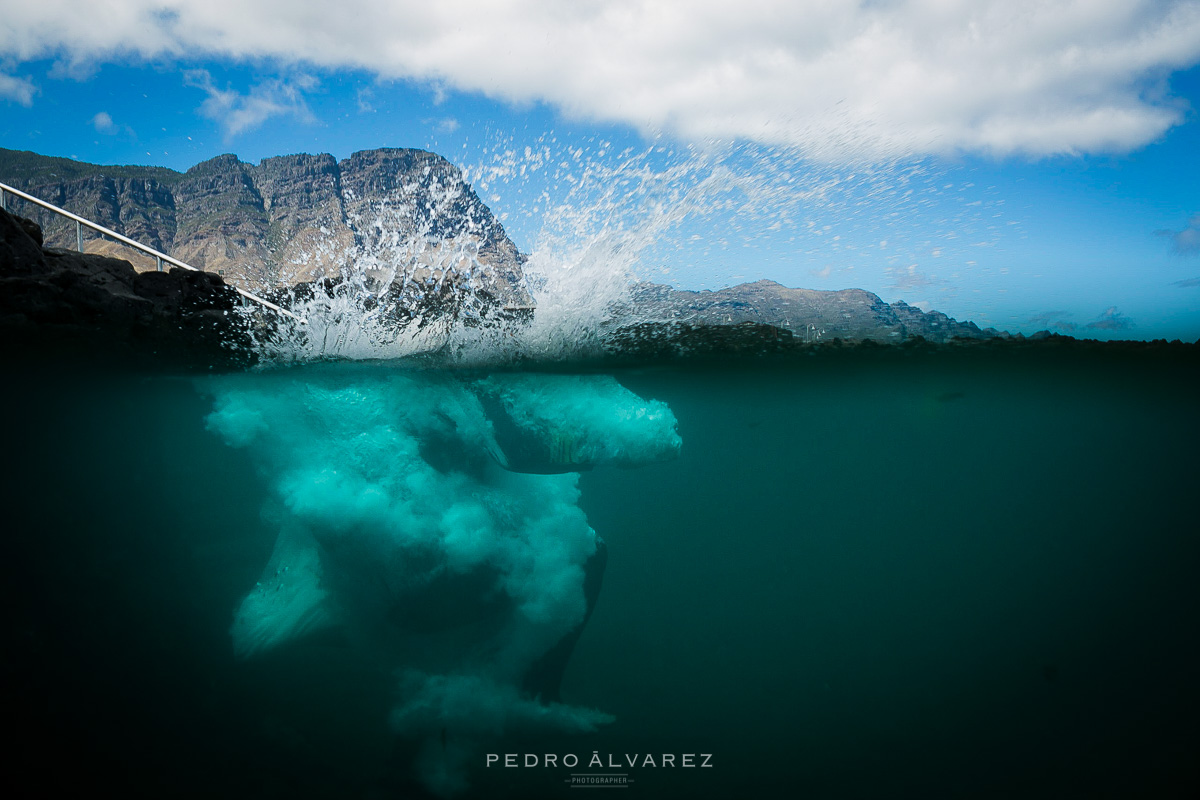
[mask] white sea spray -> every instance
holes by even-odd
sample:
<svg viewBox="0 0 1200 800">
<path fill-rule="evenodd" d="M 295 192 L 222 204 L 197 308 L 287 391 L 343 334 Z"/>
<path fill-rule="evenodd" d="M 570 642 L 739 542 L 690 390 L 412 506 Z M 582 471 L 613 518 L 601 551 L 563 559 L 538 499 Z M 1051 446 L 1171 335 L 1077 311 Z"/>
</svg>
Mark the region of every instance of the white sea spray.
<svg viewBox="0 0 1200 800">
<path fill-rule="evenodd" d="M 296 293 L 286 304 L 308 321 L 306 326 L 282 319 L 258 328 L 258 351 L 269 361 L 304 361 L 326 358 L 379 359 L 431 353 L 443 362 L 491 364 L 521 359 L 553 360 L 597 355 L 620 326 L 644 321 L 631 306 L 631 291 L 641 280 L 717 287 L 762 277 L 777 277 L 793 285 L 834 282 L 837 288 L 886 281 L 901 295 L 924 291 L 951 298 L 955 291 L 943 268 L 971 269 L 971 248 L 991 246 L 999 238 L 998 204 L 969 185 L 950 184 L 929 162 L 897 159 L 830 165 L 785 149 L 725 141 L 686 146 L 658 142 L 620 149 L 600 138 L 579 142 L 547 134 L 524 146 L 495 133 L 465 159 L 462 174 L 420 185 L 403 185 L 376 199 L 349 221 L 358 238 L 337 255 L 323 254 L 322 260 L 339 265 L 336 284 Z M 501 222 L 529 251 L 506 265 L 481 250 L 484 228 Z M 471 189 L 496 212 L 484 226 L 467 214 L 457 230 L 447 226 Z"/>
<path fill-rule="evenodd" d="M 254 658 L 325 629 L 340 629 L 365 661 L 397 672 L 399 693 L 389 717 L 396 733 L 423 742 L 418 764 L 422 780 L 433 791 L 446 796 L 466 788 L 466 756 L 481 739 L 522 731 L 586 732 L 613 719 L 599 711 L 531 697 L 523 684 L 541 657 L 582 624 L 589 609 L 584 580 L 600 542 L 579 506 L 578 470 L 608 464 L 628 466 L 673 458 L 680 450 L 675 418 L 666 404 L 638 397 L 607 376 L 524 375 L 505 373 L 483 377 L 378 364 L 338 364 L 273 369 L 207 379 L 202 387 L 214 400 L 207 427 L 231 446 L 246 449 L 270 489 L 265 508 L 279 531 L 274 552 L 259 580 L 236 609 L 231 630 L 233 650 L 240 659 Z M 510 426 L 506 446 L 535 448 L 532 474 L 512 471 L 492 419 Z M 448 727 L 455 731 L 452 744 L 438 743 Z M 556 447 L 570 431 L 565 460 Z"/>
</svg>

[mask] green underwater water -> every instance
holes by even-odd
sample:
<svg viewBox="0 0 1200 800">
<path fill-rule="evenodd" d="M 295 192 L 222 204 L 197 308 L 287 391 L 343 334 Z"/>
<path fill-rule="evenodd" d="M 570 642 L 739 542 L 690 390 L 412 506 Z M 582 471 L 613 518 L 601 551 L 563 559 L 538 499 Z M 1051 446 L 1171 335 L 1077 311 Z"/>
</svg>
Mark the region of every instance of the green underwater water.
<svg viewBox="0 0 1200 800">
<path fill-rule="evenodd" d="M 1191 796 L 1198 786 L 1200 637 L 1200 541 L 1197 536 L 1197 370 L 1192 360 L 1031 354 L 893 353 L 743 365 L 653 365 L 608 371 L 625 389 L 671 408 L 683 443 L 678 458 L 629 469 L 602 464 L 580 476 L 578 506 L 609 548 L 602 590 L 562 678 L 562 702 L 616 717 L 593 733 L 514 731 L 472 745 L 465 796 L 559 797 L 569 793 L 567 768 L 487 768 L 486 753 L 608 755 L 709 753 L 713 768 L 637 767 L 627 792 L 645 797 L 750 796 L 832 797 Z M 79 778 L 129 794 L 367 797 L 426 796 L 413 768 L 417 748 L 388 729 L 398 689 L 390 668 L 361 658 L 334 637 L 316 637 L 246 661 L 235 660 L 229 632 L 233 614 L 271 555 L 278 528 L 264 508 L 274 490 L 251 448 L 232 448 L 207 426 L 215 400 L 198 378 L 19 369 L 5 394 L 5 671 L 12 729 L 21 732 L 9 762 L 51 791 Z M 328 383 L 412 368 L 381 363 L 288 370 L 298 381 L 313 369 Z M 456 745 L 450 724 L 440 746 Z M 279 380 L 267 372 L 239 380 Z"/>
</svg>

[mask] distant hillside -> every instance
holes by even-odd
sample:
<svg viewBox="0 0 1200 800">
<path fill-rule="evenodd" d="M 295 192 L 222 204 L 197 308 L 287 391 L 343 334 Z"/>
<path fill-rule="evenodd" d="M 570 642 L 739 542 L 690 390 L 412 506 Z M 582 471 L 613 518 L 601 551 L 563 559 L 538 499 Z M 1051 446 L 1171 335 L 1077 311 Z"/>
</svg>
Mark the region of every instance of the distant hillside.
<svg viewBox="0 0 1200 800">
<path fill-rule="evenodd" d="M 993 329 L 982 330 L 972 322 L 959 322 L 939 312 L 926 312 L 902 302 L 888 304 L 875 294 L 859 289 L 828 291 L 788 288 L 769 279 L 713 291 L 688 291 L 647 283 L 635 286 L 629 317 L 640 322 L 685 323 L 690 326 L 725 326 L 746 323 L 758 323 L 788 330 L 796 340 L 808 342 L 830 341 L 835 338 L 847 341 L 899 342 L 916 335 L 939 344 L 957 338 L 982 339 L 1002 335 Z"/>
<path fill-rule="evenodd" d="M 339 162 L 329 154 L 280 156 L 252 165 L 226 154 L 194 166 L 184 173 L 158 167 L 98 165 L 0 148 L 0 181 L 4 182 L 249 289 L 265 290 L 335 274 L 350 260 L 387 280 L 397 273 L 413 279 L 439 280 L 446 270 L 477 262 L 477 277 L 504 302 L 523 306 L 529 302 L 521 270 L 522 258 L 496 218 L 463 179 L 460 171 L 441 156 L 415 149 L 381 149 L 358 152 Z M 10 196 L 9 209 L 41 224 L 49 246 L 75 247 L 74 223 Z M 85 251 L 124 257 L 142 271 L 154 268 L 153 260 L 85 232 Z"/>
</svg>

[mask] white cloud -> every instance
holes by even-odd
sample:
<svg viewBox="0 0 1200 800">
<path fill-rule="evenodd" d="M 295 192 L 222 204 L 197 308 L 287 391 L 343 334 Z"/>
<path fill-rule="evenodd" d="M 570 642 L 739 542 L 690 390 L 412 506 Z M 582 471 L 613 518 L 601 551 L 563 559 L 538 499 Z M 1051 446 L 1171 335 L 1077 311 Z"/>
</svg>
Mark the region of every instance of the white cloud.
<svg viewBox="0 0 1200 800">
<path fill-rule="evenodd" d="M 1070 333 L 1077 330 L 1078 324 L 1071 320 L 1072 313 L 1065 310 L 1050 310 L 1033 315 L 1029 319 L 1030 323 L 1043 330 L 1055 329 Z"/>
<path fill-rule="evenodd" d="M 1095 321 L 1087 324 L 1086 328 L 1090 329 L 1105 330 L 1126 330 L 1134 326 L 1134 323 L 1114 306 L 1107 309 L 1100 314 Z"/>
<path fill-rule="evenodd" d="M 1183 119 L 1183 110 L 1166 95 L 1163 77 L 1200 61 L 1200 3 L 1190 0 L 888 0 L 855 3 L 820 0 L 586 0 L 500 0 L 483 5 L 474 0 L 345 0 L 335 12 L 322 0 L 124 0 L 83 4 L 62 0 L 6 4 L 0 54 L 22 59 L 53 55 L 74 60 L 213 56 L 367 70 L 383 78 L 408 78 L 519 103 L 545 101 L 581 118 L 622 122 L 689 138 L 734 137 L 803 147 L 810 155 L 833 157 L 964 151 L 1042 154 L 1130 150 L 1152 141 Z"/>
<path fill-rule="evenodd" d="M 375 97 L 374 92 L 371 88 L 363 87 L 358 90 L 356 94 L 356 102 L 359 113 L 368 113 L 375 112 L 376 108 L 373 104 Z"/>
<path fill-rule="evenodd" d="M 303 96 L 303 91 L 315 88 L 317 81 L 310 76 L 301 75 L 292 80 L 271 79 L 252 86 L 246 95 L 231 89 L 218 89 L 207 70 L 190 70 L 184 74 L 187 85 L 202 89 L 208 95 L 199 108 L 202 115 L 217 122 L 222 128 L 227 138 L 257 127 L 272 116 L 291 115 L 303 121 L 312 121 L 313 117 Z"/>
<path fill-rule="evenodd" d="M 97 132 L 106 135 L 111 135 L 124 134 L 130 137 L 136 138 L 136 133 L 129 125 L 119 124 L 115 122 L 110 114 L 104 110 L 94 115 L 90 121 L 91 124 Z"/>
<path fill-rule="evenodd" d="M 1200 255 L 1200 213 L 1192 216 L 1187 225 L 1181 230 L 1161 230 L 1154 232 L 1159 235 L 1171 239 L 1174 252 L 1179 255 Z"/>
<path fill-rule="evenodd" d="M 894 282 L 890 288 L 902 293 L 908 293 L 915 292 L 944 285 L 946 283 L 930 274 L 918 270 L 917 265 L 913 264 L 903 269 L 889 267 L 885 269 Z"/>
<path fill-rule="evenodd" d="M 31 106 L 33 97 L 37 90 L 36 86 L 28 79 L 0 73 L 0 99 L 12 101 L 24 106 Z"/>
<path fill-rule="evenodd" d="M 119 130 L 113 121 L 111 115 L 106 112 L 101 111 L 94 116 L 91 121 L 97 132 L 104 134 L 114 134 Z"/>
</svg>

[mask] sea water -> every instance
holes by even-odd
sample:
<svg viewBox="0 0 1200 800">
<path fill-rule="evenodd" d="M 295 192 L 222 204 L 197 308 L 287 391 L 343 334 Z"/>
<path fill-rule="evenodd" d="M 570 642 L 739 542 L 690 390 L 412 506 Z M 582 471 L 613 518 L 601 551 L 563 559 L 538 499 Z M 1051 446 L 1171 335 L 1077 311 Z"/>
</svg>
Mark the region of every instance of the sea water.
<svg viewBox="0 0 1200 800">
<path fill-rule="evenodd" d="M 10 367 L 4 396 L 5 672 L 10 773 L 34 779 L 48 792 L 85 782 L 131 794 L 269 797 L 561 797 L 575 773 L 623 774 L 628 791 L 644 797 L 1178 796 L 1195 783 L 1200 543 L 1196 535 L 1197 367 L 1192 357 L 979 350 L 929 353 L 898 350 L 769 362 L 570 367 L 538 371 L 432 369 L 401 361 L 293 366 L 220 377 Z M 579 575 L 554 589 L 556 575 L 586 562 L 596 536 L 608 546 L 600 593 L 562 674 L 557 702 L 502 686 L 493 662 L 522 658 L 496 630 L 525 635 L 507 622 L 465 636 L 490 648 L 428 643 L 420 626 L 461 632 L 487 616 L 489 605 L 396 590 L 404 635 L 378 642 L 315 627 L 276 647 L 239 659 L 236 616 L 264 581 L 281 529 L 298 523 L 359 538 L 485 534 L 512 546 L 499 584 L 469 586 L 479 596 L 516 598 L 559 634 L 581 618 Z M 583 455 L 587 436 L 559 448 L 560 468 L 545 474 L 505 472 L 481 438 L 467 455 L 469 387 L 485 380 L 524 388 L 581 381 L 594 406 L 555 406 L 575 427 L 601 404 L 659 412 L 659 427 L 635 460 Z M 436 674 L 491 677 L 437 697 L 420 694 Z M 379 490 L 330 491 L 334 469 L 362 475 Z M 501 563 L 466 540 L 440 555 Z M 262 417 L 236 431 L 226 417 L 235 402 Z M 559 532 L 576 547 L 539 562 Z M 404 420 L 433 419 L 422 443 Z M 320 393 L 342 391 L 334 416 Z"/>
</svg>

